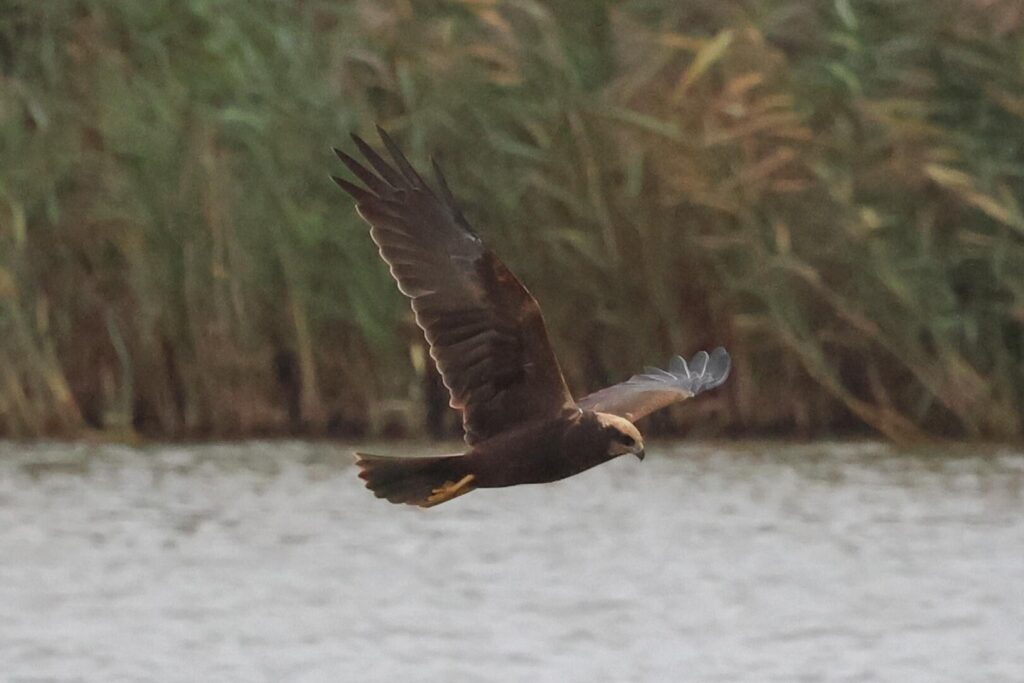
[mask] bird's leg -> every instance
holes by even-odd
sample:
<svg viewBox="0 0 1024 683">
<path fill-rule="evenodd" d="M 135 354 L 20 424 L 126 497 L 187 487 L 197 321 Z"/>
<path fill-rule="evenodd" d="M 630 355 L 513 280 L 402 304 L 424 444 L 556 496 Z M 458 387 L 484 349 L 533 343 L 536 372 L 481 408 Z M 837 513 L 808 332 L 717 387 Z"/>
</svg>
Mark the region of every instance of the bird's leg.
<svg viewBox="0 0 1024 683">
<path fill-rule="evenodd" d="M 472 490 L 471 484 L 475 479 L 475 475 L 469 473 L 457 482 L 447 481 L 440 487 L 433 489 L 432 494 L 427 498 L 425 507 L 432 506 L 447 501 L 464 494 Z"/>
</svg>

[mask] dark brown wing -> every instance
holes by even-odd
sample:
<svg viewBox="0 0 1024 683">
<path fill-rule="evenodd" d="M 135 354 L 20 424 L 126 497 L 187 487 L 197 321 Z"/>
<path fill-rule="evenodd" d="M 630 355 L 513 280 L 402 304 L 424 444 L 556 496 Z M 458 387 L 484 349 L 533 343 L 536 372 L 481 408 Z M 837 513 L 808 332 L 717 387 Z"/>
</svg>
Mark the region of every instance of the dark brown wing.
<svg viewBox="0 0 1024 683">
<path fill-rule="evenodd" d="M 356 135 L 353 140 L 373 172 L 343 152 L 334 150 L 366 189 L 336 177 L 335 182 L 356 199 L 358 212 L 371 226 L 371 234 L 400 289 L 411 300 L 417 323 L 423 330 L 451 398 L 451 406 L 462 410 L 466 439 L 470 446 L 529 420 L 554 417 L 574 404 L 551 348 L 539 306 L 522 284 L 482 242 L 464 219 L 436 164 L 437 193 L 420 177 L 389 137 L 377 128 L 392 160 L 386 161 Z"/>
<path fill-rule="evenodd" d="M 704 351 L 699 352 L 688 362 L 680 356 L 672 358 L 668 372 L 657 368 L 647 368 L 644 373 L 633 376 L 628 380 L 588 395 L 577 402 L 582 409 L 614 414 L 635 421 L 655 411 L 721 385 L 727 379 L 731 366 L 731 358 L 724 348 L 718 347 L 709 354 Z"/>
</svg>

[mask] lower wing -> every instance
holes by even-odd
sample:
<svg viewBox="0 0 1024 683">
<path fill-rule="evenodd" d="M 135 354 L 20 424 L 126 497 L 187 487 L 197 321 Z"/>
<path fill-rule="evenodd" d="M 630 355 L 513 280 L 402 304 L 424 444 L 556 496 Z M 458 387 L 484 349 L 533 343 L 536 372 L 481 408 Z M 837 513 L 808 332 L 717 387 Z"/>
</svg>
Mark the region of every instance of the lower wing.
<svg viewBox="0 0 1024 683">
<path fill-rule="evenodd" d="M 662 408 L 719 386 L 727 379 L 731 368 L 731 360 L 727 351 L 719 346 L 710 353 L 701 350 L 688 361 L 679 356 L 672 358 L 667 371 L 656 368 L 646 368 L 644 373 L 635 375 L 626 381 L 598 391 L 577 401 L 578 407 L 588 410 L 613 414 L 634 421 Z"/>
</svg>

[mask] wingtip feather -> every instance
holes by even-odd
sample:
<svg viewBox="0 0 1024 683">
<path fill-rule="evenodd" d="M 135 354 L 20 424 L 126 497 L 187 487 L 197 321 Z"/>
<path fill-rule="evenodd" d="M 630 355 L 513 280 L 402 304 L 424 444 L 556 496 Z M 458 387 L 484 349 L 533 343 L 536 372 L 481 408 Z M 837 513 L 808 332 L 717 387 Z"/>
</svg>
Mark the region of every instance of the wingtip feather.
<svg viewBox="0 0 1024 683">
<path fill-rule="evenodd" d="M 689 375 L 689 368 L 686 360 L 682 356 L 676 355 L 670 359 L 668 368 L 671 373 L 677 375 L 682 374 Z"/>
<path fill-rule="evenodd" d="M 728 377 L 731 371 L 731 357 L 724 347 L 717 347 L 711 352 L 707 367 L 707 371 L 711 376 L 716 378 L 713 386 L 718 386 L 723 383 Z"/>
<path fill-rule="evenodd" d="M 394 188 L 398 188 L 407 185 L 407 181 L 403 177 L 400 172 L 387 163 L 372 147 L 356 134 L 352 132 L 351 136 L 353 140 L 360 152 L 366 160 L 380 175 L 387 184 Z"/>
<path fill-rule="evenodd" d="M 703 375 L 707 369 L 709 361 L 709 354 L 703 350 L 697 353 L 692 357 L 687 365 L 690 371 L 699 375 Z"/>
<path fill-rule="evenodd" d="M 334 175 L 330 175 L 331 179 L 342 189 L 351 196 L 358 202 L 363 202 L 372 199 L 373 195 L 369 192 L 358 186 L 344 179 Z"/>
<path fill-rule="evenodd" d="M 380 125 L 376 125 L 377 132 L 387 151 L 398 170 L 410 186 L 417 188 L 424 188 L 425 184 L 422 179 L 407 158 L 401 149 L 384 129 Z"/>
</svg>

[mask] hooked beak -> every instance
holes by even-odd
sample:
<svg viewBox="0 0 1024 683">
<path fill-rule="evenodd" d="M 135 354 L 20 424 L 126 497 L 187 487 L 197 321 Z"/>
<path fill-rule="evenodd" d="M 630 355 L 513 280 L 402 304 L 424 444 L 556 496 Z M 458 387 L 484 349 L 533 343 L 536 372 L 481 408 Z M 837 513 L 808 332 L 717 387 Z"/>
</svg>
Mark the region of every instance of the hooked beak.
<svg viewBox="0 0 1024 683">
<path fill-rule="evenodd" d="M 639 450 L 633 452 L 636 457 L 641 461 L 643 461 L 645 457 L 645 451 L 643 447 L 641 446 Z"/>
</svg>

